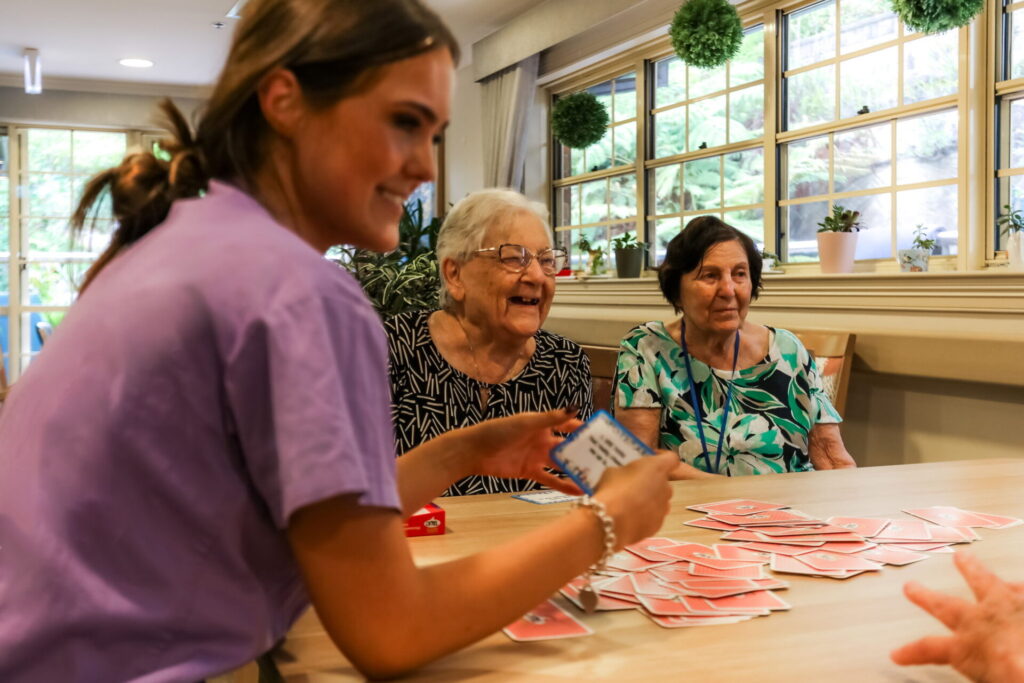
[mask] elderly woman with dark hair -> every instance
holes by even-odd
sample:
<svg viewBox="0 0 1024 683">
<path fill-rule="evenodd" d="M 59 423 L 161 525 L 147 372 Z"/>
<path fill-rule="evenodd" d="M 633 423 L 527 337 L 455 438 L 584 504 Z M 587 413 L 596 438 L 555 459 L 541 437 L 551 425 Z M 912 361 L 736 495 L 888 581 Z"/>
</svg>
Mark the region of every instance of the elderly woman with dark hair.
<svg viewBox="0 0 1024 683">
<path fill-rule="evenodd" d="M 746 321 L 749 305 L 761 290 L 761 259 L 752 239 L 714 216 L 694 218 L 669 244 L 659 275 L 661 290 L 681 318 L 669 323 L 649 322 L 632 329 L 620 343 L 616 383 L 616 416 L 651 447 L 677 451 L 680 462 L 672 477 L 680 479 L 856 467 L 844 446 L 837 425 L 842 420 L 823 392 L 814 360 L 793 333 Z"/>
<path fill-rule="evenodd" d="M 555 276 L 567 261 L 565 252 L 554 248 L 545 206 L 506 189 L 486 189 L 471 194 L 453 206 L 438 234 L 437 251 L 441 280 L 439 296 L 440 310 L 410 312 L 393 317 L 385 323 L 389 346 L 389 372 L 397 450 L 401 454 L 453 429 L 473 425 L 490 418 L 573 406 L 579 409 L 579 418 L 586 420 L 592 411 L 591 378 L 588 358 L 577 344 L 542 329 L 554 294 Z M 532 490 L 552 480 L 509 479 L 476 475 L 455 482 L 444 495 L 461 495 Z"/>
</svg>

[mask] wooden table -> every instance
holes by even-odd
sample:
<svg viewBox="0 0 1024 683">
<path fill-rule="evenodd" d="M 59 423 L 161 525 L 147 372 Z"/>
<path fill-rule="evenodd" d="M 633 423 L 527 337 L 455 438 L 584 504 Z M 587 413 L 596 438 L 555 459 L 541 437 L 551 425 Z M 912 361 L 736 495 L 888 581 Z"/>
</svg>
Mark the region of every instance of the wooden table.
<svg viewBox="0 0 1024 683">
<path fill-rule="evenodd" d="M 425 668 L 413 679 L 439 681 L 689 680 L 694 681 L 962 681 L 953 670 L 942 667 L 898 668 L 887 659 L 890 649 L 923 635 L 944 633 L 944 628 L 901 596 L 901 586 L 908 578 L 966 597 L 970 594 L 952 564 L 952 555 L 939 555 L 903 568 L 888 567 L 843 581 L 785 575 L 792 586 L 779 594 L 791 604 L 793 610 L 726 626 L 662 629 L 638 612 L 611 612 L 583 616 L 596 632 L 594 636 L 532 643 L 516 643 L 499 633 Z M 816 516 L 905 517 L 902 508 L 948 505 L 1024 518 L 1024 459 L 949 462 L 737 478 L 719 482 L 677 482 L 671 511 L 659 535 L 708 544 L 718 541 L 718 532 L 683 526 L 682 521 L 701 516 L 685 506 L 731 498 L 753 498 L 785 503 Z M 444 500 L 449 530 L 444 537 L 411 539 L 417 562 L 428 564 L 452 559 L 495 545 L 565 513 L 568 504 L 538 506 L 497 494 Z M 279 664 L 288 681 L 346 681 L 360 678 L 333 646 L 311 610 L 292 629 Z M 1001 530 L 978 530 L 984 539 L 971 545 L 972 551 L 1005 578 L 1024 581 L 1024 526 Z"/>
</svg>

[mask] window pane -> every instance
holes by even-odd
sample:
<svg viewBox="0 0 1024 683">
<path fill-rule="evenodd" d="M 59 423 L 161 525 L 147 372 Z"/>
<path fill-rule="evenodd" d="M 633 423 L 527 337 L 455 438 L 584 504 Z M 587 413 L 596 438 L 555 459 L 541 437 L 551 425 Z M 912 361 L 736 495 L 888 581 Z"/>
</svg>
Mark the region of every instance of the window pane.
<svg viewBox="0 0 1024 683">
<path fill-rule="evenodd" d="M 1024 10 L 1017 10 L 1011 13 L 1011 32 L 1010 73 L 1009 78 L 1015 78 L 1024 77 Z"/>
<path fill-rule="evenodd" d="M 27 219 L 22 221 L 22 228 L 28 241 L 29 251 L 35 253 L 44 252 L 49 253 L 73 251 L 71 239 L 71 231 L 67 218 L 58 218 L 56 219 Z"/>
<path fill-rule="evenodd" d="M 637 215 L 636 194 L 636 174 L 627 175 L 610 178 L 610 211 L 612 219 L 625 218 L 632 218 Z"/>
<path fill-rule="evenodd" d="M 829 185 L 829 148 L 827 135 L 791 143 L 785 146 L 787 170 L 787 199 L 827 194 Z"/>
<path fill-rule="evenodd" d="M 94 132 L 90 131 L 74 131 L 73 136 L 73 145 L 74 173 L 92 175 L 106 169 L 119 164 L 124 156 L 126 148 L 126 136 L 122 133 Z"/>
<path fill-rule="evenodd" d="M 730 154 L 725 156 L 724 163 L 724 200 L 725 206 L 738 206 L 762 203 L 764 199 L 764 168 L 763 149 L 759 148 Z"/>
<path fill-rule="evenodd" d="M 845 54 L 887 41 L 896 39 L 898 30 L 898 21 L 896 16 L 891 10 L 890 0 L 844 0 L 840 6 L 840 52 Z"/>
<path fill-rule="evenodd" d="M 1009 101 L 1010 111 L 1010 129 L 1009 134 L 1010 144 L 1009 167 L 1020 167 L 1024 166 L 1024 99 Z"/>
<path fill-rule="evenodd" d="M 688 146 L 690 151 L 718 146 L 726 143 L 725 95 L 690 104 Z"/>
<path fill-rule="evenodd" d="M 834 65 L 829 65 L 793 76 L 786 80 L 787 90 L 786 94 L 787 122 L 790 130 L 834 120 L 835 116 L 835 96 Z"/>
<path fill-rule="evenodd" d="M 627 165 L 634 164 L 636 160 L 637 146 L 636 121 L 619 125 L 614 127 L 613 131 L 614 145 L 614 165 Z"/>
<path fill-rule="evenodd" d="M 27 305 L 66 306 L 72 303 L 77 293 L 77 288 L 89 264 L 79 263 L 29 263 L 26 268 L 23 284 L 22 304 Z"/>
<path fill-rule="evenodd" d="M 113 220 L 112 198 L 109 190 L 104 190 L 93 204 L 89 211 L 88 220 L 93 218 L 109 220 Z M 90 179 L 90 176 L 73 176 L 71 183 L 71 205 L 72 211 L 76 210 L 81 199 L 86 185 Z"/>
<path fill-rule="evenodd" d="M 581 184 L 582 200 L 582 224 L 604 221 L 608 219 L 608 184 L 606 179 L 601 179 Z"/>
<path fill-rule="evenodd" d="M 904 105 L 957 93 L 958 83 L 958 32 L 953 30 L 907 42 L 904 46 Z"/>
<path fill-rule="evenodd" d="M 685 152 L 686 128 L 686 107 L 684 106 L 655 115 L 654 130 L 655 157 L 659 158 Z"/>
<path fill-rule="evenodd" d="M 677 213 L 681 211 L 680 197 L 681 193 L 681 164 L 668 166 L 654 169 L 654 180 L 652 184 L 654 213 L 658 215 Z"/>
<path fill-rule="evenodd" d="M 856 259 L 871 259 L 888 258 L 893 256 L 891 243 L 892 233 L 892 218 L 891 193 L 884 194 L 847 198 L 840 202 L 845 208 L 860 212 L 861 229 L 857 237 Z"/>
<path fill-rule="evenodd" d="M 728 224 L 746 234 L 752 238 L 760 251 L 764 249 L 764 218 L 763 209 L 748 209 L 748 210 L 725 212 L 722 219 Z"/>
<path fill-rule="evenodd" d="M 678 216 L 674 218 L 660 219 L 654 221 L 655 240 L 653 265 L 658 265 L 662 263 L 665 257 L 667 245 L 682 229 L 681 220 Z"/>
<path fill-rule="evenodd" d="M 655 107 L 660 107 L 686 100 L 685 65 L 678 57 L 672 57 L 656 63 L 654 67 Z"/>
<path fill-rule="evenodd" d="M 720 156 L 688 162 L 683 165 L 684 210 L 702 210 L 721 207 L 721 181 Z"/>
<path fill-rule="evenodd" d="M 866 106 L 872 112 L 888 109 L 896 106 L 898 81 L 897 62 L 898 54 L 895 46 L 842 62 L 840 66 L 840 117 L 844 118 L 857 115 L 860 109 Z"/>
<path fill-rule="evenodd" d="M 958 119 L 956 110 L 949 110 L 934 114 L 899 120 L 897 124 L 897 184 L 905 184 L 956 178 L 958 174 Z"/>
<path fill-rule="evenodd" d="M 764 32 L 762 26 L 745 32 L 739 53 L 729 62 L 729 86 L 733 87 L 764 78 Z"/>
<path fill-rule="evenodd" d="M 26 133 L 28 141 L 28 171 L 37 171 L 61 172 L 66 173 L 71 171 L 71 131 L 64 130 L 29 129 Z"/>
<path fill-rule="evenodd" d="M 818 250 L 816 234 L 818 228 L 817 224 L 830 212 L 830 204 L 826 201 L 819 201 L 785 207 L 784 216 L 788 237 L 785 261 L 790 262 L 818 261 Z"/>
<path fill-rule="evenodd" d="M 1024 211 L 1024 176 L 1019 175 L 1009 177 L 1009 201 L 1000 201 L 1000 204 L 1004 204 L 1009 203 L 1014 210 L 1020 210 Z M 997 234 L 997 249 L 1005 249 L 1006 234 L 1001 229 Z M 1005 209 L 1000 206 L 999 213 L 1001 216 Z"/>
<path fill-rule="evenodd" d="M 611 154 L 612 150 L 611 129 L 608 129 L 600 141 L 586 148 L 585 153 L 585 172 L 592 172 L 602 170 L 611 166 Z"/>
<path fill-rule="evenodd" d="M 958 201 L 956 184 L 945 186 L 904 191 L 897 193 L 897 249 L 911 248 L 915 229 L 919 225 L 924 225 L 926 238 L 936 239 L 936 249 L 931 253 L 952 255 L 957 253 L 957 231 Z"/>
<path fill-rule="evenodd" d="M 564 178 L 583 173 L 583 150 L 576 150 L 557 143 L 560 151 L 560 161 L 559 178 Z"/>
<path fill-rule="evenodd" d="M 579 223 L 579 203 L 573 203 L 573 196 L 579 197 L 580 191 L 580 185 L 571 185 L 570 187 L 558 187 L 558 203 L 555 208 L 556 212 L 556 225 L 560 226 L 565 225 L 573 225 Z"/>
<path fill-rule="evenodd" d="M 702 69 L 691 66 L 688 69 L 689 87 L 689 97 L 693 99 L 726 89 L 726 65 L 721 66 L 708 69 Z"/>
<path fill-rule="evenodd" d="M 763 85 L 758 85 L 734 92 L 729 95 L 729 142 L 737 142 L 760 137 L 764 131 L 764 90 Z"/>
<path fill-rule="evenodd" d="M 614 112 L 613 121 L 620 121 L 636 117 L 637 108 L 636 89 L 636 81 L 635 74 L 630 73 L 615 80 L 614 85 L 614 99 L 613 108 Z"/>
<path fill-rule="evenodd" d="M 787 17 L 788 38 L 787 43 L 787 57 L 786 70 L 808 65 L 835 56 L 835 11 L 834 2 L 828 1 L 795 12 Z"/>
<path fill-rule="evenodd" d="M 835 153 L 835 166 L 834 193 L 880 188 L 892 184 L 891 123 L 883 124 L 836 133 L 834 137 Z"/>
<path fill-rule="evenodd" d="M 53 174 L 30 175 L 28 181 L 28 200 L 26 204 L 26 216 L 69 217 L 72 210 L 72 185 L 70 176 Z"/>
<path fill-rule="evenodd" d="M 589 88 L 585 91 L 594 95 L 597 99 L 606 109 L 609 119 L 612 120 L 613 113 L 612 108 L 612 81 L 605 81 Z"/>
<path fill-rule="evenodd" d="M 0 175 L 0 254 L 5 254 L 9 253 L 9 198 L 9 181 L 6 176 Z"/>
</svg>

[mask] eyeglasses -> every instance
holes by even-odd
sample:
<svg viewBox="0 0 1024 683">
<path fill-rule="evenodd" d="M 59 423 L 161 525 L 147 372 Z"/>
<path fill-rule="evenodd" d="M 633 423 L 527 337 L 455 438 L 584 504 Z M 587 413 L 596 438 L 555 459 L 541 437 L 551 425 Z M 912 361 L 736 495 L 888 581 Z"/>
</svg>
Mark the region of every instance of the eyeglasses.
<svg viewBox="0 0 1024 683">
<path fill-rule="evenodd" d="M 544 274 L 549 276 L 556 275 L 567 264 L 567 254 L 564 250 L 547 248 L 540 251 L 535 254 L 525 247 L 517 244 L 503 244 L 497 247 L 486 248 L 477 250 L 473 253 L 482 255 L 489 252 L 497 252 L 493 255 L 503 267 L 510 272 L 521 273 L 528 267 L 534 258 L 536 258 Z"/>
</svg>

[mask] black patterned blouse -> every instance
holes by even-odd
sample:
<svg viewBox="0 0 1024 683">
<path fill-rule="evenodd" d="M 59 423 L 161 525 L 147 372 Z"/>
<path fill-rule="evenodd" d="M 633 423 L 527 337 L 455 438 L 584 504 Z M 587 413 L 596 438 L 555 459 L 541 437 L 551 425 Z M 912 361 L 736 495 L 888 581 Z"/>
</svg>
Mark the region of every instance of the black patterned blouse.
<svg viewBox="0 0 1024 683">
<path fill-rule="evenodd" d="M 490 385 L 486 414 L 480 409 L 480 382 L 455 369 L 440 354 L 429 333 L 428 320 L 433 311 L 416 311 L 398 315 L 385 322 L 389 348 L 389 373 L 392 397 L 392 415 L 396 437 L 396 451 L 401 455 L 423 442 L 453 429 L 477 424 L 486 418 L 501 417 L 527 411 L 545 411 L 574 404 L 580 407 L 580 418 L 586 420 L 592 412 L 591 376 L 588 358 L 578 345 L 560 336 L 542 330 L 535 334 L 536 350 L 524 368 L 517 376 L 501 384 Z M 542 487 L 531 480 L 472 476 L 457 482 L 445 492 L 445 496 L 534 490 Z"/>
</svg>

